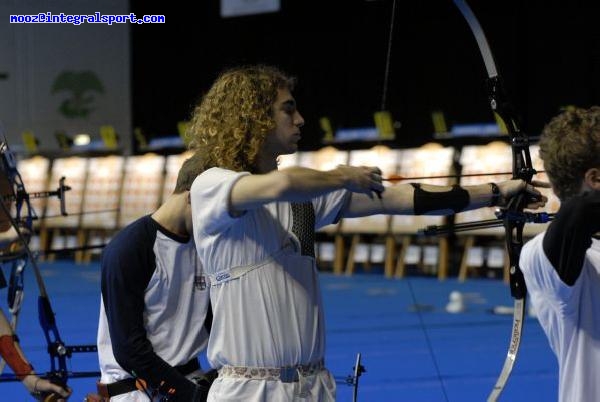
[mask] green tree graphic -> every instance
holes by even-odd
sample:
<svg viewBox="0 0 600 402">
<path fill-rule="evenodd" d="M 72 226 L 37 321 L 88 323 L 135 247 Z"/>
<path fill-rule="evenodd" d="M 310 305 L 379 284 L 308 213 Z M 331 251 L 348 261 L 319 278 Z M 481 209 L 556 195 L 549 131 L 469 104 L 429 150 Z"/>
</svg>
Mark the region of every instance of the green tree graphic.
<svg viewBox="0 0 600 402">
<path fill-rule="evenodd" d="M 93 92 L 104 93 L 104 88 L 102 83 L 93 71 L 82 71 L 78 72 L 70 71 L 62 71 L 54 81 L 51 94 L 64 91 L 69 92 L 72 96 L 62 102 L 59 108 L 59 112 L 67 118 L 87 118 L 94 109 L 93 107 L 94 97 Z"/>
</svg>

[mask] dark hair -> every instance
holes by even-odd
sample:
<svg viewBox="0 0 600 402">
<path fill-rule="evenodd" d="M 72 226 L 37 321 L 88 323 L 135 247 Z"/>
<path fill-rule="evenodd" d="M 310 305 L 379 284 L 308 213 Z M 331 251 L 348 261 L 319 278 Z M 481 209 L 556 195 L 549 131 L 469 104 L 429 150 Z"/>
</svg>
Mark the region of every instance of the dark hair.
<svg viewBox="0 0 600 402">
<path fill-rule="evenodd" d="M 184 161 L 179 171 L 175 188 L 173 193 L 177 194 L 181 193 L 185 191 L 189 191 L 193 182 L 197 176 L 203 172 L 201 160 L 201 155 L 195 152 L 192 156 Z"/>
<path fill-rule="evenodd" d="M 553 118 L 544 128 L 540 140 L 540 156 L 543 160 L 545 170 L 556 194 L 563 201 L 579 192 L 581 187 L 585 172 L 589 169 L 595 167 L 600 167 L 600 107 L 595 106 L 588 109 L 578 108 L 570 108 Z"/>
</svg>

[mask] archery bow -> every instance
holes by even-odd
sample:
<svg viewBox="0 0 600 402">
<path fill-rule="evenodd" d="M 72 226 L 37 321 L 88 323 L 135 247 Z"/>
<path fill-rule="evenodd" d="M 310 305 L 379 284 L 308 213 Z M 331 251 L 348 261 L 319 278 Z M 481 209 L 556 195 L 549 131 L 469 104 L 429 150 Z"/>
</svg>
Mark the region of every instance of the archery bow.
<svg viewBox="0 0 600 402">
<path fill-rule="evenodd" d="M 506 246 L 509 258 L 510 269 L 509 274 L 511 294 L 515 304 L 511 337 L 507 355 L 501 372 L 492 391 L 488 397 L 488 402 L 495 402 L 505 386 L 515 363 L 521 339 L 525 314 L 525 308 L 527 292 L 523 275 L 519 267 L 519 259 L 523 243 L 523 227 L 526 222 L 544 223 L 551 219 L 553 215 L 542 213 L 527 213 L 523 211 L 530 199 L 524 192 L 508 200 L 507 206 L 496 214 L 498 219 L 463 224 L 462 230 L 503 225 L 506 233 Z M 452 0 L 468 24 L 476 40 L 487 71 L 487 86 L 489 103 L 493 112 L 501 118 L 506 126 L 511 143 L 512 157 L 512 178 L 530 183 L 536 171 L 533 166 L 529 150 L 529 137 L 521 131 L 520 123 L 513 106 L 509 101 L 497 70 L 491 50 L 479 22 L 465 0 Z M 392 33 L 390 33 L 382 99 L 382 111 L 385 107 L 386 93 L 389 70 L 389 63 Z M 430 227 L 425 230 L 425 234 L 438 234 L 450 231 L 456 231 L 456 227 L 443 228 Z M 437 363 L 436 368 L 446 399 L 448 399 Z M 395 0 L 392 11 L 392 29 L 394 20 Z M 435 365 L 436 361 L 430 346 L 430 352 Z M 415 297 L 409 282 L 413 300 Z M 427 332 L 421 323 L 426 336 Z"/>
<path fill-rule="evenodd" d="M 7 143 L 5 138 L 0 144 L 1 171 L 5 174 L 12 192 L 7 199 L 15 201 L 16 217 L 12 216 L 10 210 L 4 202 L 0 202 L 3 211 L 10 221 L 18 236 L 22 252 L 15 254 L 13 257 L 16 262 L 11 272 L 11 284 L 15 284 L 9 291 L 9 303 L 11 311 L 18 310 L 22 299 L 23 283 L 22 274 L 27 263 L 31 264 L 39 290 L 38 305 L 38 317 L 47 343 L 51 361 L 51 370 L 45 375 L 49 380 L 65 388 L 69 374 L 66 361 L 74 352 L 96 352 L 95 345 L 66 346 L 60 336 L 56 323 L 55 318 L 40 270 L 38 266 L 36 257 L 30 249 L 28 245 L 29 238 L 22 231 L 20 227 L 24 227 L 32 236 L 33 232 L 33 220 L 37 218 L 30 201 L 31 194 L 27 193 L 20 174 L 17 168 L 17 162 Z M 59 180 L 59 188 L 54 192 L 32 193 L 34 197 L 41 197 L 56 196 L 60 199 L 61 207 L 61 214 L 66 215 L 65 206 L 65 192 L 71 188 L 64 185 L 64 177 Z M 98 376 L 99 372 L 86 372 L 84 373 L 74 373 L 78 376 Z M 26 217 L 22 216 L 24 206 L 26 210 Z"/>
<path fill-rule="evenodd" d="M 520 124 L 514 109 L 508 99 L 496 67 L 492 53 L 483 31 L 476 17 L 465 0 L 453 0 L 468 24 L 475 37 L 488 74 L 488 97 L 491 108 L 504 122 L 507 128 L 511 143 L 513 161 L 512 166 L 513 179 L 521 179 L 529 184 L 536 172 L 533 167 L 529 150 L 529 139 L 526 134 L 521 131 Z M 502 370 L 493 389 L 488 397 L 488 402 L 496 401 L 506 384 L 515 362 L 520 344 L 525 314 L 525 308 L 527 292 L 523 275 L 519 267 L 519 259 L 523 242 L 523 229 L 525 222 L 521 217 L 528 200 L 527 196 L 523 193 L 510 199 L 506 208 L 499 218 L 502 219 L 506 234 L 506 245 L 509 258 L 510 269 L 509 273 L 511 294 L 515 304 L 511 337 L 507 354 Z"/>
</svg>

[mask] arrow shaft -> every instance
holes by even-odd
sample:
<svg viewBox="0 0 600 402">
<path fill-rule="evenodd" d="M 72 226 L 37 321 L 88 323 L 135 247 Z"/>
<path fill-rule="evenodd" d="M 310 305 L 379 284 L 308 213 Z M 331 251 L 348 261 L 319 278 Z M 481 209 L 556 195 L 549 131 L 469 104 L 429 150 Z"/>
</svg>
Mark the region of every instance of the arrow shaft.
<svg viewBox="0 0 600 402">
<path fill-rule="evenodd" d="M 484 176 L 507 175 L 512 175 L 512 172 L 496 172 L 494 173 L 477 173 L 457 175 L 444 175 L 432 176 L 410 177 L 406 177 L 398 175 L 391 175 L 381 180 L 385 181 L 391 181 L 389 182 L 397 181 L 414 180 L 429 179 L 450 178 L 473 177 Z"/>
</svg>

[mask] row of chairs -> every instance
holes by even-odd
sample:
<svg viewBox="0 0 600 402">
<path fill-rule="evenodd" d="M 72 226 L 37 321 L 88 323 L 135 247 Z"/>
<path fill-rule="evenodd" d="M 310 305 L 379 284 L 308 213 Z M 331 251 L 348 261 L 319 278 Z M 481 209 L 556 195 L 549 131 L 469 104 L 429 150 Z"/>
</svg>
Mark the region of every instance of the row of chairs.
<svg viewBox="0 0 600 402">
<path fill-rule="evenodd" d="M 72 248 L 105 244 L 115 232 L 143 215 L 153 212 L 168 195 L 173 191 L 180 166 L 190 153 L 184 153 L 165 156 L 151 153 L 143 155 L 127 156 L 116 155 L 92 157 L 71 156 L 52 159 L 40 156 L 18 159 L 18 167 L 27 191 L 31 193 L 36 192 L 51 191 L 58 187 L 60 177 L 66 177 L 65 184 L 71 188 L 65 195 L 66 216 L 61 216 L 60 201 L 56 198 L 41 198 L 31 199 L 31 203 L 39 219 L 33 224 L 40 237 L 34 237 L 32 247 L 42 250 Z M 90 261 L 92 252 L 75 252 L 75 259 L 79 262 Z"/>
<path fill-rule="evenodd" d="M 35 223 L 39 233 L 38 246 L 41 250 L 100 245 L 108 241 L 113 233 L 139 217 L 152 212 L 173 191 L 180 166 L 190 152 L 165 156 L 151 153 L 131 156 L 61 157 L 51 159 L 40 156 L 18 159 L 18 166 L 28 192 L 53 191 L 61 177 L 66 177 L 66 184 L 72 188 L 66 194 L 66 208 L 68 216 L 60 216 L 60 201 L 54 198 L 39 198 L 31 201 L 40 219 Z M 333 272 L 351 274 L 355 271 L 357 261 L 365 265 L 382 264 L 387 277 L 404 277 L 408 265 L 417 265 L 436 273 L 441 280 L 447 277 L 451 247 L 446 236 L 441 236 L 425 239 L 417 235 L 419 230 L 431 225 L 440 225 L 447 222 L 445 217 L 376 215 L 370 217 L 346 219 L 322 229 L 316 251 L 319 259 L 325 263 L 331 263 Z M 379 166 L 385 177 L 443 185 L 459 182 L 466 185 L 510 179 L 512 154 L 509 145 L 503 142 L 493 142 L 487 145 L 467 146 L 457 149 L 434 143 L 411 149 L 392 149 L 385 146 L 378 146 L 368 149 L 345 151 L 329 146 L 316 151 L 299 152 L 280 157 L 280 168 L 294 165 L 329 170 L 341 164 Z M 507 260 L 495 248 L 483 250 L 477 244 L 482 237 L 502 237 L 503 228 L 492 228 L 465 233 L 459 277 L 465 279 L 471 266 L 483 265 L 507 267 Z M 455 215 L 455 223 L 494 218 L 493 209 L 486 208 Z M 543 229 L 545 225 L 527 225 L 525 235 L 531 236 Z M 77 261 L 90 261 L 90 251 L 75 254 Z M 547 191 L 550 198 L 549 209 L 554 212 L 558 207 L 558 200 Z M 537 169 L 542 168 L 534 145 L 531 152 Z M 457 167 L 461 167 L 461 178 L 446 177 L 456 173 Z M 546 180 L 544 173 L 536 179 Z M 395 181 L 387 181 L 386 185 L 395 185 Z M 488 176 L 473 176 L 482 173 Z"/>
</svg>

